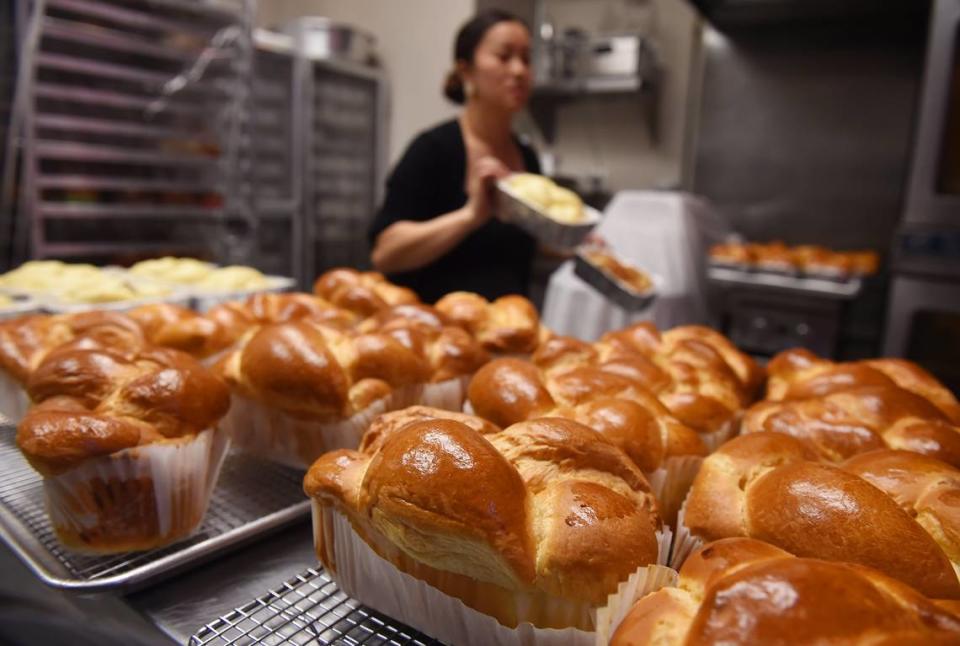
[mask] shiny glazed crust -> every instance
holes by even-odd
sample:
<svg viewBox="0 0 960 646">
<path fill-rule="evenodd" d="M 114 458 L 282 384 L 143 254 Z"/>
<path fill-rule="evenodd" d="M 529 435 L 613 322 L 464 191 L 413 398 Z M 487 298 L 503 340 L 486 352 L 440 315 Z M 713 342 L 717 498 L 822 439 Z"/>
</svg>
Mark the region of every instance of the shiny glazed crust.
<svg viewBox="0 0 960 646">
<path fill-rule="evenodd" d="M 613 646 L 708 644 L 887 644 L 948 644 L 960 642 L 960 620 L 915 590 L 875 570 L 851 564 L 796 557 L 767 544 L 750 539 L 732 538 L 709 544 L 691 555 L 680 571 L 679 588 L 665 588 L 639 600 L 610 640 Z"/>
<path fill-rule="evenodd" d="M 544 419 L 519 424 L 484 436 L 474 428 L 488 429 L 482 420 L 468 426 L 449 414 L 442 418 L 419 419 L 365 442 L 366 451 L 336 451 L 319 458 L 303 481 L 308 496 L 347 515 L 365 542 L 394 565 L 510 626 L 523 619 L 537 622 L 537 616 L 518 618 L 513 600 L 517 595 L 560 603 L 594 607 L 636 568 L 656 562 L 659 521 L 655 500 L 644 477 L 625 455 L 588 428 L 567 419 Z M 332 557 L 318 544 L 319 556 L 329 561 Z"/>
<path fill-rule="evenodd" d="M 789 436 L 777 433 L 761 432 L 734 438 L 705 460 L 687 498 L 684 523 L 693 535 L 707 541 L 736 536 L 761 539 L 802 556 L 852 562 L 875 568 L 907 583 L 933 598 L 960 598 L 960 587 L 954 567 L 936 535 L 932 535 L 891 497 L 865 479 L 836 467 L 811 461 L 811 453 L 805 444 Z"/>
</svg>

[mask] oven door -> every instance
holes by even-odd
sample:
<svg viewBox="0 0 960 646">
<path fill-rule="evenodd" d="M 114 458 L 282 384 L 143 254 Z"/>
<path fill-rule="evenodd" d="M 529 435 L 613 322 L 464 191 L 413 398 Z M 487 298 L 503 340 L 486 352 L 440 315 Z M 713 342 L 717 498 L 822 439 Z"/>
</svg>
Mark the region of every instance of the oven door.
<svg viewBox="0 0 960 646">
<path fill-rule="evenodd" d="M 885 354 L 889 356 L 900 356 L 918 363 L 933 374 L 956 394 L 960 395 L 960 282 L 953 280 L 938 281 L 900 275 L 893 280 L 887 324 Z"/>
</svg>

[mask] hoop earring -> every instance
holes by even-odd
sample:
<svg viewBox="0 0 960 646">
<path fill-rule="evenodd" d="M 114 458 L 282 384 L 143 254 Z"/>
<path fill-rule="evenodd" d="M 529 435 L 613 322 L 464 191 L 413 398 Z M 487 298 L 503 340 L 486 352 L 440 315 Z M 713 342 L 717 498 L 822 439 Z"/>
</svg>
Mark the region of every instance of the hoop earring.
<svg viewBox="0 0 960 646">
<path fill-rule="evenodd" d="M 469 98 L 473 97 L 475 93 L 475 89 L 473 84 L 469 81 L 464 80 L 463 85 L 463 89 L 465 98 L 469 99 Z"/>
</svg>

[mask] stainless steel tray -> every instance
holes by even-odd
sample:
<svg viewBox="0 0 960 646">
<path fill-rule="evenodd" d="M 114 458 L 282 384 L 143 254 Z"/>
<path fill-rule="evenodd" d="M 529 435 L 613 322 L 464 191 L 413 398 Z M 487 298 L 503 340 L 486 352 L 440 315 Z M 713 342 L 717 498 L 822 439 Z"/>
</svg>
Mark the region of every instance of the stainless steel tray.
<svg viewBox="0 0 960 646">
<path fill-rule="evenodd" d="M 29 465 L 15 445 L 15 428 L 0 416 L 0 537 L 39 578 L 51 586 L 86 592 L 113 590 L 130 591 L 237 546 L 257 536 L 277 529 L 308 515 L 311 507 L 302 492 L 302 471 L 262 461 L 237 453 L 227 455 L 208 511 L 200 527 L 191 538 L 158 550 L 105 556 L 82 555 L 62 548 L 53 531 L 44 506 L 42 479 Z"/>
<path fill-rule="evenodd" d="M 708 277 L 711 282 L 725 285 L 754 287 L 786 292 L 790 292 L 843 300 L 849 300 L 855 298 L 861 290 L 863 281 L 859 278 L 853 278 L 846 281 L 839 281 L 830 279 L 806 277 L 804 278 L 765 272 L 748 271 L 716 266 L 708 268 Z"/>
<path fill-rule="evenodd" d="M 575 258 L 574 273 L 609 300 L 628 311 L 635 312 L 643 310 L 652 305 L 657 295 L 657 279 L 651 275 L 652 287 L 643 293 L 634 292 L 623 286 L 588 260 L 578 253 Z"/>
<path fill-rule="evenodd" d="M 205 625 L 190 638 L 189 646 L 259 644 L 350 644 L 412 644 L 426 646 L 441 643 L 360 604 L 341 591 L 322 569 L 311 568 L 285 582 L 276 588 Z"/>
</svg>

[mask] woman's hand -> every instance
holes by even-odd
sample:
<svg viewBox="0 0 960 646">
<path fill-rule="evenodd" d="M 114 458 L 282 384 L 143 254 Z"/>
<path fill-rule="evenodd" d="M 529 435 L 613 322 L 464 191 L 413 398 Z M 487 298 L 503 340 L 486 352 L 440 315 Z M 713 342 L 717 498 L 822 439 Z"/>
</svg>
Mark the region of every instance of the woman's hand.
<svg viewBox="0 0 960 646">
<path fill-rule="evenodd" d="M 467 190 L 468 198 L 467 207 L 473 224 L 478 227 L 487 222 L 493 213 L 495 202 L 495 182 L 500 179 L 510 174 L 510 170 L 497 158 L 490 156 L 483 156 L 471 161 L 467 183 Z"/>
</svg>

